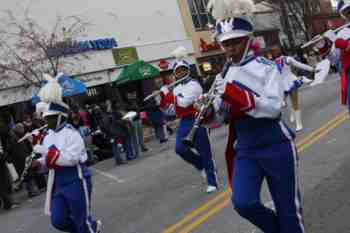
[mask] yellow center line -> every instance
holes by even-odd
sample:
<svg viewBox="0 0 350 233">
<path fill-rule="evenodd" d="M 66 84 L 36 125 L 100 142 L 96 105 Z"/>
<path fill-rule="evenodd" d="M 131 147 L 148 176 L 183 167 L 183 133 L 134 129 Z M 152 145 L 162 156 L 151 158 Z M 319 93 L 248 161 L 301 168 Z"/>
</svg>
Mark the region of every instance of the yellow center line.
<svg viewBox="0 0 350 233">
<path fill-rule="evenodd" d="M 206 214 L 210 213 L 211 215 L 209 217 L 213 215 L 219 211 L 219 210 L 215 204 L 219 203 L 220 207 L 223 204 L 218 202 L 224 201 L 222 203 L 226 203 L 228 199 L 228 203 L 226 205 L 231 202 L 229 197 L 231 193 L 231 189 L 227 188 L 225 190 L 219 193 L 213 198 L 208 201 L 204 204 L 183 217 L 181 220 L 165 229 L 162 233 L 171 233 L 180 228 L 209 209 L 214 206 L 212 210 L 211 210 Z M 344 111 L 339 114 L 333 118 L 321 127 L 314 131 L 304 138 L 297 143 L 299 153 L 306 149 L 312 144 L 314 143 L 326 134 L 332 129 L 339 125 L 342 122 L 348 117 L 347 111 Z M 203 215 L 199 220 L 206 221 L 205 216 L 207 215 Z M 195 221 L 188 226 L 194 225 Z M 336 125 L 335 127 L 331 126 Z M 190 232 L 192 229 L 191 230 L 186 232 Z"/>
<path fill-rule="evenodd" d="M 312 145 L 318 141 L 332 130 L 334 129 L 342 123 L 347 119 L 349 118 L 348 115 L 343 113 L 338 114 L 338 115 L 323 126 L 317 130 L 312 133 L 304 139 L 298 143 L 298 152 L 301 153 L 307 149 Z M 181 233 L 190 233 L 191 231 L 199 226 L 205 222 L 212 216 L 216 214 L 226 207 L 231 203 L 230 198 L 226 198 L 221 202 L 217 204 L 212 208 L 205 214 L 203 215 L 195 221 L 188 225 L 180 231 L 178 232 Z"/>
<path fill-rule="evenodd" d="M 202 217 L 200 218 L 196 221 L 192 223 L 182 230 L 178 232 L 180 233 L 185 233 L 193 231 L 191 230 L 202 224 L 209 218 L 214 215 L 221 211 L 221 210 L 225 208 L 231 203 L 231 199 L 229 197 L 222 202 L 218 204 L 211 209 L 209 210 L 207 214 L 205 214 L 205 217 Z"/>
<path fill-rule="evenodd" d="M 331 125 L 332 125 L 337 121 L 345 116 L 349 116 L 348 115 L 347 111 L 344 111 L 340 113 L 333 118 L 322 126 L 316 130 L 312 132 L 301 140 L 297 142 L 297 147 L 298 147 L 306 143 L 311 140 L 316 136 L 321 133 L 327 128 Z"/>
<path fill-rule="evenodd" d="M 191 213 L 187 215 L 181 220 L 175 224 L 171 226 L 162 232 L 163 233 L 169 233 L 173 232 L 199 215 L 207 209 L 222 199 L 226 199 L 230 194 L 232 192 L 228 189 L 227 189 L 222 192 L 221 192 L 215 197 L 205 203 L 205 204 L 191 212 Z"/>
</svg>

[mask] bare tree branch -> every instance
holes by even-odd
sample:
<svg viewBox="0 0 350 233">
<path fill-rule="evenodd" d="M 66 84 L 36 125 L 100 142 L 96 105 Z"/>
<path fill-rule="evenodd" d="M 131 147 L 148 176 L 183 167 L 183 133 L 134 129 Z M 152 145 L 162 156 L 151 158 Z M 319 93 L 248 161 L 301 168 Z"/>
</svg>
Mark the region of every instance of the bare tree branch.
<svg viewBox="0 0 350 233">
<path fill-rule="evenodd" d="M 55 22 L 50 30 L 45 30 L 35 19 L 30 16 L 30 10 L 28 6 L 23 12 L 21 17 L 17 17 L 12 10 L 6 10 L 0 11 L 0 23 L 4 25 L 0 31 L 0 82 L 4 83 L 12 76 L 14 75 L 31 85 L 39 85 L 42 81 L 42 73 L 48 72 L 53 75 L 56 75 L 61 67 L 72 65 L 72 59 L 68 59 L 65 54 L 53 54 L 49 51 L 55 48 L 58 48 L 59 44 L 68 45 L 66 40 L 74 41 L 78 38 L 81 38 L 83 33 L 92 24 L 79 16 L 71 16 L 65 17 L 57 16 Z M 82 57 L 86 58 L 84 53 Z"/>
</svg>

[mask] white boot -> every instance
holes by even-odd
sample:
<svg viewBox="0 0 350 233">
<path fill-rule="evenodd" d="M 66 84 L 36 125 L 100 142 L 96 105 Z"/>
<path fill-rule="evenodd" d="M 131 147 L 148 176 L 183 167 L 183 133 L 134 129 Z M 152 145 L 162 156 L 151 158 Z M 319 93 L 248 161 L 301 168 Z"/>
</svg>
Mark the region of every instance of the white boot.
<svg viewBox="0 0 350 233">
<path fill-rule="evenodd" d="M 295 120 L 295 112 L 293 108 L 291 108 L 290 111 L 290 121 L 292 124 Z"/>
<path fill-rule="evenodd" d="M 96 233 L 102 233 L 102 222 L 99 220 L 97 220 L 97 222 Z"/>
<path fill-rule="evenodd" d="M 296 131 L 298 132 L 302 130 L 303 128 L 301 116 L 301 112 L 302 111 L 299 110 L 295 111 L 296 127 Z"/>
</svg>

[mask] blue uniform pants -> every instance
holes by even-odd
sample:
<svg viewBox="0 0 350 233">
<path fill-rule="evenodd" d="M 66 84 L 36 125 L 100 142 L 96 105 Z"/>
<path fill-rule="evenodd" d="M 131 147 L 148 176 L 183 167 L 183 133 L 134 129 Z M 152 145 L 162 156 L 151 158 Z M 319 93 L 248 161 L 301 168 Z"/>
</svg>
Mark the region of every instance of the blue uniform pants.
<svg viewBox="0 0 350 233">
<path fill-rule="evenodd" d="M 208 133 L 207 129 L 203 127 L 199 128 L 196 135 L 195 145 L 195 149 L 198 151 L 199 155 L 193 152 L 190 148 L 183 144 L 182 140 L 186 137 L 192 128 L 194 121 L 193 117 L 189 119 L 182 119 L 179 126 L 177 130 L 176 141 L 176 146 L 175 150 L 178 155 L 187 162 L 194 166 L 196 169 L 201 170 L 205 169 L 207 176 L 207 180 L 209 185 L 213 186 L 217 186 L 217 181 L 215 163 L 213 159 L 212 154 Z"/>
<path fill-rule="evenodd" d="M 297 173 L 298 162 L 296 150 L 293 142 L 284 142 L 286 143 L 275 144 L 258 150 L 246 151 L 238 151 L 235 163 L 235 167 L 233 183 L 233 194 L 232 199 L 235 210 L 243 217 L 259 228 L 265 233 L 300 233 L 304 232 L 302 213 Z M 261 203 L 260 196 L 261 187 L 264 179 L 266 179 L 273 201 L 275 205 L 276 211 L 267 208 Z"/>
<path fill-rule="evenodd" d="M 83 187 L 82 181 L 79 180 L 63 187 L 57 187 L 54 193 L 52 198 L 51 209 L 51 221 L 53 226 L 57 229 L 64 232 L 75 233 L 96 233 L 96 228 L 97 224 L 95 220 L 94 221 L 90 215 L 89 217 L 90 207 L 90 201 L 91 192 L 92 188 L 91 179 L 86 179 L 88 196 L 89 200 L 86 200 L 85 195 L 85 191 Z"/>
</svg>

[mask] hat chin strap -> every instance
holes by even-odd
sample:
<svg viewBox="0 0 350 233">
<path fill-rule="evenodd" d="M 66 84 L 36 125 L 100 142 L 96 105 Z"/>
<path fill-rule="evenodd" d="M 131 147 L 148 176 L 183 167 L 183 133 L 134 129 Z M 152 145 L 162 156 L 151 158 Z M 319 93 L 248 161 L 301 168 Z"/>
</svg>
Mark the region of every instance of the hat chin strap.
<svg viewBox="0 0 350 233">
<path fill-rule="evenodd" d="M 253 36 L 249 35 L 248 37 L 248 41 L 247 42 L 246 47 L 242 56 L 241 60 L 237 63 L 232 63 L 232 64 L 237 66 L 241 64 L 246 58 L 248 56 L 249 50 L 250 45 L 253 40 Z M 230 60 L 232 61 L 231 57 Z"/>
<path fill-rule="evenodd" d="M 56 125 L 56 130 L 60 127 L 62 118 L 62 114 L 60 113 L 59 113 Z"/>
<path fill-rule="evenodd" d="M 251 36 L 249 36 L 249 38 L 247 42 L 245 50 L 241 59 L 239 63 L 240 64 L 245 60 L 248 54 L 250 45 L 253 40 L 253 37 Z"/>
</svg>

